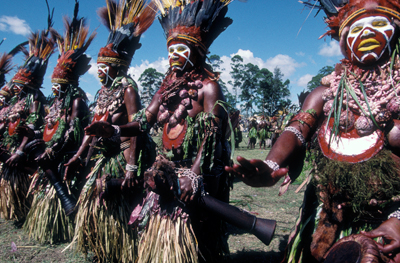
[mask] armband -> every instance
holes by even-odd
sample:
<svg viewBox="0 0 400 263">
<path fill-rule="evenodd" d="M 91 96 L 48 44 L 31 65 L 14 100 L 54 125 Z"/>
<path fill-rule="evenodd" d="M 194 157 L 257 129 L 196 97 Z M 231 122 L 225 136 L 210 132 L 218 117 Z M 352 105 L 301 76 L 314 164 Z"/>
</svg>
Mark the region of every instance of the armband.
<svg viewBox="0 0 400 263">
<path fill-rule="evenodd" d="M 315 126 L 317 122 L 316 114 L 315 113 L 311 113 L 307 111 L 305 112 L 301 112 L 299 113 L 290 120 L 289 123 L 290 124 L 297 121 L 301 123 L 301 124 L 305 124 L 311 129 L 315 128 Z M 312 111 L 316 112 L 313 110 L 312 110 Z"/>
<path fill-rule="evenodd" d="M 284 131 L 289 131 L 295 134 L 296 137 L 298 138 L 304 148 L 306 145 L 306 141 L 304 137 L 301 132 L 294 127 L 293 126 L 289 126 L 285 128 Z"/>
</svg>

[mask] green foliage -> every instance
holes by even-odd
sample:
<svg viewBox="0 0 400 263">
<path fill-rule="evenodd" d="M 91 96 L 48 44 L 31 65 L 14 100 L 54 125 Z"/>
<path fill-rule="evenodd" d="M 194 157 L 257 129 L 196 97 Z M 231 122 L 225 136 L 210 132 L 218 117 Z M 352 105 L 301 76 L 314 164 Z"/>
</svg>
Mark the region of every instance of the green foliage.
<svg viewBox="0 0 400 263">
<path fill-rule="evenodd" d="M 236 96 L 230 92 L 229 91 L 227 87 L 225 82 L 221 79 L 219 79 L 218 82 L 221 88 L 224 95 L 225 99 L 226 102 L 233 107 L 236 107 Z M 214 71 L 218 72 L 225 71 L 225 68 L 221 68 L 221 65 L 223 62 L 220 57 L 219 55 L 214 55 L 216 54 L 209 56 L 209 58 L 208 59 Z"/>
<path fill-rule="evenodd" d="M 334 67 L 330 66 L 325 66 L 319 70 L 317 75 L 316 75 L 308 82 L 307 87 L 308 91 L 311 91 L 322 84 L 320 84 L 322 78 L 330 74 L 334 71 Z"/>
<path fill-rule="evenodd" d="M 290 80 L 283 81 L 283 75 L 279 68 L 275 68 L 274 73 L 271 73 L 267 68 L 259 68 L 258 66 L 251 63 L 243 64 L 243 58 L 236 54 L 231 60 L 231 70 L 230 74 L 233 79 L 233 81 L 229 83 L 233 86 L 235 91 L 241 90 L 241 94 L 239 96 L 242 102 L 241 108 L 249 115 L 253 115 L 253 113 L 261 113 L 263 115 L 267 115 L 272 116 L 276 111 L 281 110 L 290 106 L 291 102 L 288 98 L 290 94 L 289 88 Z"/>
<path fill-rule="evenodd" d="M 141 96 L 141 99 L 145 107 L 147 107 L 151 101 L 156 92 L 159 88 L 161 86 L 164 75 L 153 68 L 148 68 L 140 75 L 139 79 L 138 79 L 143 89 Z"/>
</svg>

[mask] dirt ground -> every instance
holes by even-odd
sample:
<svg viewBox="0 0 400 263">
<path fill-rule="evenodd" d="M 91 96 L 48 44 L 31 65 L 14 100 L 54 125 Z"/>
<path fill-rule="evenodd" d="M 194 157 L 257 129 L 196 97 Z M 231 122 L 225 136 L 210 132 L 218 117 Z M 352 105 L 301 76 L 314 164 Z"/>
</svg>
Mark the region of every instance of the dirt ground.
<svg viewBox="0 0 400 263">
<path fill-rule="evenodd" d="M 252 188 L 244 184 L 240 180 L 235 180 L 230 200 L 231 204 L 246 210 L 254 214 L 260 218 L 272 219 L 277 221 L 277 226 L 274 237 L 269 246 L 266 246 L 253 235 L 244 232 L 234 226 L 228 225 L 228 241 L 231 254 L 229 262 L 239 263 L 244 262 L 272 263 L 281 261 L 288 237 L 293 227 L 298 213 L 298 209 L 302 202 L 303 188 L 299 193 L 295 193 L 296 188 L 300 185 L 291 185 L 285 196 L 278 197 L 279 183 L 275 186 L 270 188 Z M 89 255 L 87 258 L 79 254 L 75 254 L 69 250 L 63 252 L 63 249 L 69 244 L 41 244 L 29 239 L 27 235 L 15 222 L 0 220 L 0 262 L 55 262 L 59 263 L 68 262 L 93 262 L 93 257 Z M 257 158 L 264 159 L 268 151 L 257 149 L 251 150 L 247 150 L 244 141 L 240 146 L 235 155 L 241 155 L 247 158 Z"/>
</svg>

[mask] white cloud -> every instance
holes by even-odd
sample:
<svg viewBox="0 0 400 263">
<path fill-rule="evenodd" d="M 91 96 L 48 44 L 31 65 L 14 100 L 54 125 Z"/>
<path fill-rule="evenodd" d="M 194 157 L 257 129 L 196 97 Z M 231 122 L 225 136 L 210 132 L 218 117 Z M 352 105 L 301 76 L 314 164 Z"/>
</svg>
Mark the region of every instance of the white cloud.
<svg viewBox="0 0 400 263">
<path fill-rule="evenodd" d="M 302 87 L 306 88 L 304 87 L 307 87 L 308 82 L 313 78 L 313 75 L 309 74 L 307 74 L 303 76 L 298 79 L 297 84 L 298 86 Z"/>
<path fill-rule="evenodd" d="M 86 95 L 91 103 L 92 102 L 94 101 L 94 96 L 91 94 L 87 92 L 86 91 Z"/>
<path fill-rule="evenodd" d="M 296 52 L 295 54 L 298 56 L 303 56 L 301 57 L 305 56 L 305 53 L 303 52 Z"/>
<path fill-rule="evenodd" d="M 13 16 L 14 17 L 8 16 L 4 16 L 4 15 L 0 17 L 0 31 L 4 31 L 11 32 L 15 34 L 26 36 L 27 35 L 31 32 L 31 30 L 29 26 L 26 22 L 27 21 L 17 18 L 19 17 Z"/>
<path fill-rule="evenodd" d="M 128 70 L 128 74 L 132 76 L 132 77 L 138 85 L 140 90 L 142 90 L 140 84 L 138 80 L 141 74 L 148 68 L 155 68 L 158 72 L 163 73 L 163 74 L 167 72 L 169 65 L 168 59 L 164 58 L 159 58 L 159 59 L 153 62 L 149 62 L 148 60 L 142 60 L 140 65 L 131 66 Z"/>
<path fill-rule="evenodd" d="M 90 63 L 91 66 L 89 70 L 88 69 L 88 74 L 91 75 L 98 80 L 99 85 L 100 83 L 100 82 L 98 78 L 97 65 L 96 61 L 92 59 Z"/>
<path fill-rule="evenodd" d="M 305 63 L 300 63 L 296 62 L 296 60 L 287 55 L 279 54 L 275 56 L 275 57 L 267 59 L 266 64 L 266 68 L 270 70 L 272 72 L 276 67 L 280 68 L 280 69 L 284 76 L 284 78 L 288 78 L 295 72 L 297 68 L 302 67 L 306 65 Z"/>
<path fill-rule="evenodd" d="M 337 41 L 330 41 L 328 44 L 326 43 L 323 44 L 318 54 L 322 56 L 329 57 L 338 56 L 342 55 L 339 45 Z"/>
</svg>

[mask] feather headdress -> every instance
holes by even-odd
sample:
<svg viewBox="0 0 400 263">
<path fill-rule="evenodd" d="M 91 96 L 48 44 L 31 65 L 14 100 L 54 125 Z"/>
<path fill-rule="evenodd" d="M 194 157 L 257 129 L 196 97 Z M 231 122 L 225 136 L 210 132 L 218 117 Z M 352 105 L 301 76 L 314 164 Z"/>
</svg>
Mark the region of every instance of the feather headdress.
<svg viewBox="0 0 400 263">
<path fill-rule="evenodd" d="M 154 20 L 156 12 L 153 4 L 145 0 L 120 0 L 118 4 L 117 4 L 111 0 L 106 0 L 107 6 L 99 9 L 98 14 L 103 21 L 103 23 L 110 31 L 106 46 L 100 49 L 98 56 L 97 62 L 102 63 L 115 64 L 121 67 L 128 67 L 136 50 L 140 48 L 141 44 L 139 43 L 140 37 L 150 26 Z"/>
<path fill-rule="evenodd" d="M 67 84 L 77 84 L 80 76 L 86 73 L 90 67 L 89 63 L 91 59 L 85 52 L 96 35 L 94 31 L 87 40 L 89 29 L 86 25 L 84 18 L 78 18 L 79 5 L 78 1 L 75 1 L 74 15 L 71 21 L 68 17 L 64 17 L 65 32 L 64 37 L 58 36 L 57 41 L 59 56 L 56 67 L 54 69 L 52 76 L 52 83 Z"/>
<path fill-rule="evenodd" d="M 327 15 L 325 21 L 330 28 L 331 29 L 322 36 L 329 35 L 338 40 L 342 35 L 348 25 L 350 25 L 353 20 L 359 16 L 366 13 L 383 13 L 394 19 L 400 26 L 400 2 L 397 0 L 310 0 L 303 3 L 309 6 L 316 7 L 324 10 Z"/>
<path fill-rule="evenodd" d="M 55 47 L 55 41 L 47 36 L 48 31 L 42 31 L 40 32 L 32 33 L 28 40 L 29 47 L 26 60 L 23 66 L 19 68 L 12 80 L 13 83 L 17 83 L 25 85 L 30 88 L 38 89 L 41 85 L 47 68 L 48 60 L 54 51 Z"/>
<path fill-rule="evenodd" d="M 25 51 L 27 50 L 23 47 L 29 42 L 23 42 L 15 47 L 15 48 L 8 53 L 4 53 L 0 55 L 0 87 L 2 87 L 5 83 L 5 75 L 10 72 L 13 67 L 11 61 L 14 55 L 21 51 Z"/>
<path fill-rule="evenodd" d="M 208 49 L 216 38 L 232 23 L 232 19 L 225 17 L 227 10 L 227 5 L 233 0 L 153 0 L 161 13 L 159 20 L 166 36 L 168 45 L 170 41 L 177 39 L 186 41 L 199 48 L 200 53 L 204 56 L 208 53 Z"/>
</svg>

